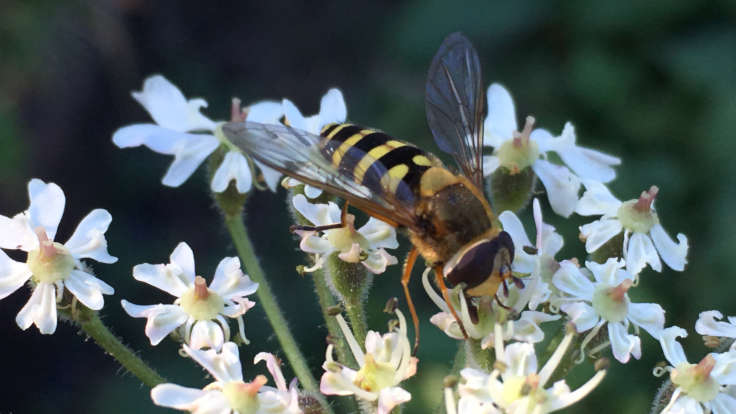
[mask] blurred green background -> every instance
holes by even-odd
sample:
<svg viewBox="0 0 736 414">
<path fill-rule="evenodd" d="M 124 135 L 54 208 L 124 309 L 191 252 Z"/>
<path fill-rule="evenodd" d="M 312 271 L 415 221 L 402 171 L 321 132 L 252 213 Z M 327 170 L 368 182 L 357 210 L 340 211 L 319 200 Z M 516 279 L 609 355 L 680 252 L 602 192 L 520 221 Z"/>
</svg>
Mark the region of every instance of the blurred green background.
<svg viewBox="0 0 736 414">
<path fill-rule="evenodd" d="M 692 328 L 699 312 L 710 308 L 736 315 L 733 248 L 736 244 L 736 190 L 734 186 L 736 141 L 732 126 L 736 120 L 736 5 L 733 1 L 561 2 L 444 2 L 436 1 L 336 3 L 246 2 L 231 3 L 122 0 L 56 2 L 39 0 L 28 2 L 3 1 L 0 10 L 0 214 L 11 216 L 27 207 L 26 183 L 34 176 L 60 184 L 67 196 L 67 207 L 57 239 L 65 241 L 81 218 L 94 208 L 107 208 L 114 217 L 108 236 L 111 253 L 121 258 L 116 265 L 95 264 L 97 275 L 116 287 L 116 296 L 106 298 L 104 319 L 167 378 L 182 385 L 204 386 L 201 369 L 178 356 L 171 340 L 152 349 L 143 334 L 144 320 L 127 318 L 118 303 L 121 297 L 142 305 L 170 300 L 167 295 L 131 279 L 130 270 L 135 263 L 163 263 L 179 241 L 187 241 L 195 252 L 198 273 L 210 278 L 221 257 L 235 254 L 208 193 L 203 168 L 180 188 L 165 188 L 159 183 L 171 159 L 143 148 L 120 150 L 110 143 L 112 131 L 124 125 L 150 121 L 146 113 L 130 96 L 149 74 L 163 73 L 189 97 L 203 97 L 211 104 L 204 113 L 215 119 L 227 119 L 232 95 L 248 101 L 289 97 L 308 115 L 317 112 L 320 97 L 330 87 L 339 86 L 345 95 L 350 121 L 380 128 L 436 152 L 425 122 L 423 95 L 426 69 L 441 40 L 452 31 L 463 31 L 479 50 L 486 84 L 501 81 L 514 95 L 519 117 L 534 113 L 540 125 L 558 134 L 566 120 L 575 123 L 580 144 L 620 156 L 624 160 L 612 189 L 622 199 L 633 198 L 652 184 L 659 185 L 658 212 L 669 234 L 686 233 L 690 242 L 689 265 L 684 273 L 647 271 L 631 299 L 662 304 L 667 311 L 667 325 L 680 325 L 692 333 L 685 346 L 692 363 L 707 352 Z M 147 389 L 66 323 L 52 336 L 41 336 L 34 327 L 23 333 L 13 319 L 30 295 L 26 287 L 0 301 L 1 367 L 0 412 L 162 412 L 150 402 Z M 264 265 L 316 376 L 321 375 L 325 335 L 309 277 L 299 278 L 293 268 L 304 261 L 289 233 L 283 191 L 253 194 L 247 206 L 247 220 Z M 604 383 L 584 402 L 565 412 L 646 412 L 659 382 L 650 371 L 663 358 L 658 344 L 643 333 L 643 357 L 624 366 L 614 363 Z M 422 412 L 437 407 L 443 378 L 457 346 L 427 322 L 434 310 L 415 275 L 414 296 L 423 325 L 419 375 L 406 383 L 415 399 L 404 412 Z M 246 331 L 253 344 L 240 350 L 247 379 L 263 371 L 249 362 L 261 350 L 279 353 L 278 346 L 258 306 L 246 314 Z M 383 331 L 387 318 L 379 309 L 389 296 L 401 296 L 398 265 L 376 278 L 370 301 L 369 326 Z M 547 221 L 559 226 L 568 243 L 559 258 L 584 257 L 576 227 L 590 220 L 577 216 L 563 221 L 545 209 Z M 405 254 L 409 242 L 404 238 L 397 256 Z"/>
</svg>

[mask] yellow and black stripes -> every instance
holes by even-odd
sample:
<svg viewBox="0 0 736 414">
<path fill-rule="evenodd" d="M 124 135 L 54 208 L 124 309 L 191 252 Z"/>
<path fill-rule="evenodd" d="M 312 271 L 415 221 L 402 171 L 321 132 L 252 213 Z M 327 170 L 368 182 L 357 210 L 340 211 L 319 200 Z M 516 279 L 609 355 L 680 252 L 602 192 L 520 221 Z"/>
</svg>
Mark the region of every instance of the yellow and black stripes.
<svg viewBox="0 0 736 414">
<path fill-rule="evenodd" d="M 389 192 L 402 202 L 410 202 L 415 199 L 422 174 L 433 164 L 427 153 L 412 145 L 395 139 L 382 132 L 349 124 L 327 124 L 321 132 L 323 140 L 320 144 L 322 154 L 336 166 L 341 173 L 379 194 Z"/>
</svg>

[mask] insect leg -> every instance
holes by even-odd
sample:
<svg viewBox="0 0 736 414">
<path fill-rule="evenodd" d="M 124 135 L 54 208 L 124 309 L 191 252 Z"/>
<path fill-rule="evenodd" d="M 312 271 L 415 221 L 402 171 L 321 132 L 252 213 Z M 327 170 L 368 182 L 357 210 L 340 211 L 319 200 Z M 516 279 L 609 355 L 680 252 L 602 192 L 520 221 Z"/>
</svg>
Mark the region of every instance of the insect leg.
<svg viewBox="0 0 736 414">
<path fill-rule="evenodd" d="M 290 226 L 290 232 L 294 232 L 299 230 L 304 231 L 321 231 L 335 229 L 345 227 L 347 222 L 347 211 L 349 204 L 347 200 L 343 206 L 341 212 L 341 216 L 340 221 L 341 222 L 327 225 L 316 226 L 296 225 Z"/>
<path fill-rule="evenodd" d="M 444 278 L 441 265 L 435 268 L 436 281 L 441 290 L 443 297 L 451 312 L 451 313 L 457 321 L 465 339 L 468 339 L 468 335 L 462 322 L 449 299 L 448 294 L 448 290 L 444 282 Z"/>
<path fill-rule="evenodd" d="M 411 277 L 411 273 L 418 255 L 418 250 L 413 246 L 406 259 L 401 281 L 407 301 L 411 315 L 415 331 L 415 340 L 412 355 L 415 355 L 419 344 L 419 323 L 415 308 L 408 288 L 408 284 Z"/>
</svg>

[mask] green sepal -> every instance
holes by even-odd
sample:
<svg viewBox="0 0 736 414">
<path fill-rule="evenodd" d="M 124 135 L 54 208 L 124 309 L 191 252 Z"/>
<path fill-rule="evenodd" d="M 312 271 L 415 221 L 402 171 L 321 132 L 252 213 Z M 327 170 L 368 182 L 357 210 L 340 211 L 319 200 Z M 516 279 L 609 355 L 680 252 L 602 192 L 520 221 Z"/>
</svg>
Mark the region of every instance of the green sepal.
<svg viewBox="0 0 736 414">
<path fill-rule="evenodd" d="M 496 214 L 500 214 L 503 211 L 509 210 L 513 212 L 518 212 L 528 204 L 534 194 L 533 192 L 536 182 L 536 176 L 531 168 L 527 168 L 517 173 L 513 174 L 507 169 L 503 167 L 499 167 L 495 172 L 490 175 L 487 181 L 487 192 L 490 196 L 491 203 Z"/>
</svg>

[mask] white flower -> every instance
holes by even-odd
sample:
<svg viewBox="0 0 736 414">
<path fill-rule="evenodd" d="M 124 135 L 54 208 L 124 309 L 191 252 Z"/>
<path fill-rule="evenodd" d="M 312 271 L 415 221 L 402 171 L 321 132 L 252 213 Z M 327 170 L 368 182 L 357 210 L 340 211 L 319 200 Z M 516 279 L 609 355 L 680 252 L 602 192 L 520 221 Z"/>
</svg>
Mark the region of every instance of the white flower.
<svg viewBox="0 0 736 414">
<path fill-rule="evenodd" d="M 361 263 L 371 272 L 377 274 L 384 272 L 387 266 L 398 263 L 396 258 L 386 252 L 384 248 L 398 248 L 395 228 L 381 221 L 371 217 L 365 225 L 356 230 L 354 226 L 355 216 L 347 214 L 345 227 L 326 230 L 319 237 L 315 231 L 296 230 L 301 237 L 300 248 L 307 253 L 313 253 L 317 255 L 316 263 L 313 267 L 304 269 L 309 272 L 314 271 L 322 266 L 326 257 L 335 252 L 342 261 L 353 263 Z M 307 201 L 305 195 L 297 194 L 292 200 L 294 208 L 311 223 L 315 226 L 322 226 L 340 223 L 341 210 L 335 203 L 321 204 L 313 204 Z"/>
<path fill-rule="evenodd" d="M 282 104 L 286 123 L 293 127 L 319 136 L 323 128 L 327 125 L 333 123 L 341 123 L 345 122 L 347 115 L 347 110 L 342 93 L 339 89 L 332 88 L 321 99 L 319 113 L 308 117 L 304 117 L 296 106 L 289 99 L 283 99 Z M 310 200 L 320 196 L 321 190 L 306 183 L 304 190 L 305 194 Z M 294 179 L 288 179 L 285 183 L 288 189 L 302 183 Z"/>
<path fill-rule="evenodd" d="M 493 371 L 489 374 L 483 371 L 467 367 L 461 371 L 462 379 L 458 387 L 460 398 L 460 414 L 485 413 L 542 414 L 559 410 L 578 402 L 593 390 L 603 380 L 606 370 L 600 370 L 584 384 L 573 392 L 563 380 L 556 381 L 550 388 L 544 388 L 552 374 L 566 352 L 574 336 L 574 332 L 568 332 L 556 350 L 542 368 L 538 371 L 537 360 L 533 345 L 528 343 L 514 343 L 504 347 L 503 340 L 498 339 L 495 348 L 497 362 Z"/>
<path fill-rule="evenodd" d="M 145 331 L 152 345 L 156 345 L 164 338 L 178 328 L 182 337 L 194 350 L 206 347 L 218 349 L 230 338 L 230 328 L 225 317 L 237 318 L 240 335 L 246 343 L 242 315 L 256 304 L 245 297 L 255 292 L 258 285 L 240 270 L 240 260 L 236 257 L 223 258 L 217 267 L 213 280 L 207 288 L 205 278 L 195 275 L 193 252 L 186 243 L 181 242 L 172 253 L 168 264 L 138 264 L 133 269 L 133 277 L 137 280 L 151 285 L 169 293 L 177 298 L 173 304 L 162 304 L 142 306 L 133 304 L 125 300 L 121 301 L 123 307 L 130 316 L 147 318 Z"/>
<path fill-rule="evenodd" d="M 558 289 L 572 296 L 560 307 L 575 325 L 578 332 L 591 331 L 583 341 L 582 348 L 595 336 L 604 324 L 608 324 L 608 336 L 615 358 L 625 364 L 632 354 L 637 360 L 641 357 L 640 340 L 638 336 L 629 333 L 630 324 L 643 328 L 657 339 L 664 325 L 664 311 L 660 305 L 652 303 L 632 303 L 626 293 L 633 283 L 634 276 L 623 270 L 624 262 L 611 258 L 604 265 L 589 261 L 585 265 L 592 273 L 595 280 L 591 281 L 574 263 L 567 261 L 560 262 L 561 267 L 554 276 L 553 282 Z"/>
<path fill-rule="evenodd" d="M 534 310 L 541 304 L 550 301 L 552 294 L 556 290 L 551 283 L 553 275 L 559 268 L 559 264 L 554 257 L 563 246 L 563 239 L 552 226 L 543 222 L 541 208 L 536 197 L 533 201 L 533 214 L 536 227 L 536 243 L 532 245 L 519 218 L 511 211 L 503 211 L 499 217 L 504 229 L 513 239 L 515 255 L 511 268 L 518 273 L 530 274 L 529 278 L 522 279 L 525 285 L 522 294 L 525 298 L 520 302 L 528 302 L 529 309 Z M 529 246 L 535 247 L 536 253 L 528 253 L 523 249 Z"/>
<path fill-rule="evenodd" d="M 34 288 L 30 299 L 17 315 L 16 322 L 23 331 L 34 323 L 42 334 L 54 334 L 57 324 L 57 303 L 61 301 L 65 288 L 80 302 L 90 309 L 99 311 L 104 305 L 103 294 L 109 295 L 115 292 L 111 286 L 89 273 L 80 259 L 92 259 L 102 263 L 113 263 L 118 260 L 107 252 L 107 240 L 104 235 L 113 219 L 107 210 L 95 209 L 83 218 L 68 241 L 64 244 L 53 241 L 65 207 L 65 196 L 61 188 L 53 183 L 46 183 L 39 179 L 32 179 L 28 185 L 30 204 L 28 209 L 11 218 L 0 215 L 0 248 L 13 250 L 19 249 L 28 253 L 26 263 L 16 262 L 0 249 L 0 300 L 18 289 L 30 279 Z"/>
<path fill-rule="evenodd" d="M 575 211 L 581 215 L 602 215 L 599 220 L 580 227 L 581 236 L 585 239 L 587 252 L 594 252 L 609 240 L 624 231 L 623 253 L 627 263 L 627 270 L 636 275 L 648 264 L 657 272 L 661 271 L 660 257 L 673 270 L 682 271 L 687 262 L 688 242 L 687 237 L 681 233 L 677 235 L 678 244 L 672 240 L 659 222 L 653 203 L 658 191 L 657 186 L 652 186 L 649 191 L 644 191 L 638 199 L 622 202 L 615 198 L 603 184 L 593 181 L 584 181 L 586 190 Z"/>
<path fill-rule="evenodd" d="M 730 316 L 727 318 L 729 322 L 723 321 L 717 321 L 717 319 L 722 319 L 723 315 L 719 311 L 714 310 L 710 311 L 701 312 L 695 326 L 696 332 L 702 335 L 712 336 L 717 337 L 736 338 L 736 317 Z M 736 350 L 736 340 L 731 345 L 730 350 Z"/>
<path fill-rule="evenodd" d="M 266 361 L 267 367 L 277 387 L 266 386 L 267 378 L 260 374 L 252 381 L 247 383 L 243 381 L 242 369 L 237 346 L 230 341 L 223 345 L 221 354 L 213 350 L 204 351 L 196 350 L 184 345 L 184 350 L 214 377 L 215 381 L 202 389 L 189 388 L 169 383 L 157 385 L 151 391 L 151 398 L 157 405 L 200 414 L 228 414 L 232 413 L 251 414 L 297 414 L 302 412 L 298 405 L 298 391 L 295 378 L 288 388 L 276 357 L 269 353 L 261 352 L 256 355 L 254 362 Z"/>
<path fill-rule="evenodd" d="M 661 413 L 666 414 L 690 414 L 697 413 L 730 414 L 736 412 L 736 399 L 727 393 L 726 386 L 736 385 L 736 352 L 716 353 L 710 353 L 697 364 L 692 364 L 688 362 L 683 349 L 676 339 L 687 336 L 687 332 L 679 327 L 673 326 L 663 330 L 660 341 L 664 355 L 670 364 L 670 379 L 676 387 L 669 403 Z"/>
<path fill-rule="evenodd" d="M 469 305 L 460 285 L 449 291 L 449 297 L 460 318 L 469 337 L 480 341 L 481 348 L 486 349 L 495 345 L 495 335 L 500 335 L 504 341 L 513 339 L 532 343 L 541 342 L 544 338 L 544 334 L 539 325 L 543 322 L 547 322 L 560 319 L 560 315 L 550 315 L 542 312 L 532 311 L 523 311 L 517 319 L 513 319 L 521 310 L 524 306 L 521 296 L 517 290 L 509 290 L 509 295 L 504 297 L 503 303 L 511 309 L 505 309 L 492 297 L 485 297 L 473 298 L 474 302 Z M 445 332 L 449 337 L 460 340 L 465 339 L 458 323 L 443 298 L 432 288 L 428 278 L 430 267 L 423 273 L 422 282 L 425 289 L 430 298 L 441 311 L 431 317 L 430 322 Z"/>
<path fill-rule="evenodd" d="M 120 128 L 113 135 L 113 142 L 120 148 L 134 147 L 143 145 L 156 152 L 174 156 L 174 160 L 161 182 L 166 186 L 178 187 L 190 177 L 202 162 L 222 144 L 229 150 L 213 176 L 211 184 L 212 192 L 224 192 L 230 181 L 235 180 L 237 190 L 241 193 L 247 193 L 251 188 L 253 179 L 248 162 L 240 150 L 230 143 L 219 130 L 218 124 L 200 113 L 201 108 L 207 107 L 207 102 L 200 98 L 188 100 L 178 88 L 161 75 L 153 75 L 145 80 L 142 91 L 132 93 L 133 98 L 139 102 L 151 116 L 155 123 L 136 124 Z M 275 102 L 264 101 L 251 105 L 248 109 L 247 120 L 264 123 L 276 123 L 283 114 L 282 106 Z M 272 191 L 276 190 L 280 173 L 257 163 L 267 184 Z"/>
<path fill-rule="evenodd" d="M 397 405 L 410 400 L 412 395 L 398 386 L 400 382 L 416 374 L 417 359 L 411 356 L 411 348 L 407 335 L 405 318 L 400 311 L 395 310 L 399 321 L 398 329 L 382 336 L 378 332 L 368 331 L 365 341 L 365 351 L 363 351 L 341 315 L 336 317 L 355 359 L 359 366 L 357 371 L 341 364 L 334 360 L 332 355 L 333 345 L 327 345 L 326 360 L 323 365 L 325 372 L 321 378 L 320 391 L 326 395 L 354 395 L 359 399 L 373 403 L 378 414 L 388 414 Z"/>
<path fill-rule="evenodd" d="M 615 178 L 615 172 L 611 166 L 620 164 L 620 159 L 594 150 L 578 147 L 575 143 L 576 138 L 573 126 L 567 122 L 560 137 L 553 137 L 551 133 L 543 129 L 532 130 L 534 118 L 528 117 L 523 129 L 520 133 L 517 123 L 514 103 L 508 91 L 501 85 L 494 83 L 488 88 L 488 113 L 484 127 L 484 144 L 493 147 L 493 155 L 484 157 L 484 175 L 489 175 L 502 166 L 512 174 L 518 173 L 530 166 L 546 188 L 551 206 L 556 213 L 567 217 L 574 211 L 577 201 L 581 178 L 609 182 Z M 554 164 L 546 159 L 548 152 L 555 152 L 568 167 Z M 573 170 L 573 174 L 567 167 Z"/>
</svg>

